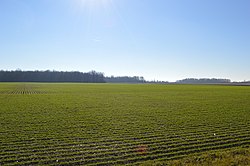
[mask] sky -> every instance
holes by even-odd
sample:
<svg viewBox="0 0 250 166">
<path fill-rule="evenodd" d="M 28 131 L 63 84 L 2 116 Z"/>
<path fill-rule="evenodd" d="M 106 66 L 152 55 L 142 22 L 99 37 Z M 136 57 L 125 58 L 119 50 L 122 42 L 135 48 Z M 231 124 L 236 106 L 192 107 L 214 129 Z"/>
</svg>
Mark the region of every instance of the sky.
<svg viewBox="0 0 250 166">
<path fill-rule="evenodd" d="M 250 0 L 245 0 L 0 0 L 0 70 L 42 70 L 75 71 L 87 72 L 93 70 L 103 73 L 107 76 L 143 76 L 147 80 L 173 81 L 188 78 L 226 78 L 236 81 L 250 80 Z"/>
</svg>

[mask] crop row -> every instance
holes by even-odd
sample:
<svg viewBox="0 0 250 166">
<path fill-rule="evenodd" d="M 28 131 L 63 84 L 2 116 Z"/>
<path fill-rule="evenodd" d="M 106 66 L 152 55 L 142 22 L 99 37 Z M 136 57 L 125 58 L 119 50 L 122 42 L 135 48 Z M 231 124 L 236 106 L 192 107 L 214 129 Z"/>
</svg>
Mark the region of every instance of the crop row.
<svg viewBox="0 0 250 166">
<path fill-rule="evenodd" d="M 220 135 L 204 134 L 198 134 L 200 135 L 191 134 L 187 135 L 163 136 L 162 135 L 153 137 L 142 137 L 135 139 L 131 137 L 126 137 L 126 139 L 122 138 L 118 139 L 104 140 L 97 140 L 93 142 L 84 140 L 83 141 L 75 139 L 69 138 L 59 138 L 62 140 L 52 139 L 48 139 L 48 141 L 44 140 L 34 140 L 36 139 L 19 142 L 5 143 L 3 143 L 0 147 L 2 150 L 2 152 L 6 151 L 10 152 L 31 150 L 38 149 L 42 150 L 43 149 L 48 150 L 47 148 L 53 149 L 54 147 L 58 148 L 71 147 L 71 146 L 75 148 L 80 147 L 78 148 L 93 149 L 103 149 L 115 147 L 117 148 L 121 145 L 126 146 L 136 145 L 139 144 L 153 144 L 159 142 L 167 142 L 170 144 L 174 144 L 182 142 L 198 141 L 196 142 L 207 140 L 213 140 L 231 138 L 236 138 L 240 136 L 246 135 L 250 135 L 250 131 L 246 130 L 240 130 L 238 131 L 232 131 L 232 133 L 226 132 L 218 134 Z M 41 141 L 43 141 L 43 145 L 40 145 Z"/>
<path fill-rule="evenodd" d="M 28 95 L 35 94 L 46 94 L 49 92 L 44 91 L 30 90 L 17 90 L 13 91 L 4 91 L 0 92 L 0 94 L 16 95 L 23 94 L 21 95 L 28 94 Z"/>
<path fill-rule="evenodd" d="M 96 136 L 96 141 L 93 141 L 95 137 L 90 136 L 92 135 L 87 135 L 87 137 L 69 137 L 65 135 L 61 136 L 59 137 L 61 138 L 56 139 L 55 135 L 46 135 L 46 137 L 40 134 L 42 133 L 33 134 L 33 138 L 27 137 L 27 139 L 18 140 L 16 139 L 16 135 L 13 135 L 13 139 L 11 138 L 11 134 L 6 131 L 9 137 L 7 141 L 6 139 L 0 146 L 1 147 L 6 146 L 10 146 L 15 145 L 15 147 L 22 146 L 22 144 L 30 143 L 34 141 L 51 142 L 51 144 L 54 144 L 54 141 L 61 142 L 59 141 L 64 142 L 64 140 L 69 140 L 70 142 L 74 141 L 78 142 L 80 141 L 84 141 L 89 147 L 89 144 L 94 144 L 97 142 L 100 144 L 108 144 L 111 142 L 114 144 L 122 142 L 124 142 L 122 143 L 140 140 L 158 140 L 162 138 L 163 139 L 185 139 L 194 138 L 198 139 L 202 139 L 205 137 L 219 137 L 222 135 L 229 135 L 236 136 L 240 133 L 248 133 L 250 130 L 248 126 L 246 124 L 245 126 L 241 125 L 243 126 L 238 126 L 234 128 L 227 128 L 222 127 L 222 129 L 216 128 L 218 129 L 205 128 L 201 130 L 196 129 L 198 130 L 188 131 L 190 130 L 184 131 L 180 130 L 177 132 L 169 132 L 166 134 L 162 134 L 162 130 L 154 130 L 153 132 L 149 132 L 145 135 L 130 135 L 130 133 L 123 134 L 113 134 L 111 140 L 108 135 L 103 135 L 103 132 L 98 135 L 94 135 L 92 136 Z M 6 134 L 2 130 L 1 135 L 3 136 Z M 89 137 L 93 138 L 90 141 Z"/>
<path fill-rule="evenodd" d="M 29 85 L 17 85 L 19 86 L 15 86 L 7 90 L 0 90 L 0 94 L 3 95 L 11 95 L 26 94 L 44 94 L 48 93 L 48 91 L 42 90 L 39 89 L 33 86 Z"/>
<path fill-rule="evenodd" d="M 195 145 L 188 147 L 184 146 L 174 150 L 163 149 L 159 149 L 145 153 L 145 154 L 136 153 L 133 151 L 129 151 L 122 153 L 121 153 L 114 155 L 107 154 L 103 154 L 100 156 L 97 155 L 90 158 L 80 153 L 76 154 L 77 153 L 69 153 L 71 154 L 53 156 L 49 155 L 43 156 L 31 154 L 28 156 L 21 158 L 23 157 L 14 158 L 16 157 L 10 158 L 6 161 L 3 161 L 2 164 L 9 164 L 13 163 L 17 161 L 27 164 L 31 164 L 35 162 L 37 162 L 45 164 L 50 164 L 56 161 L 62 163 L 60 162 L 71 163 L 72 161 L 75 163 L 85 164 L 89 164 L 100 163 L 107 164 L 111 161 L 117 164 L 121 164 L 133 162 L 139 162 L 144 161 L 148 158 L 153 159 L 157 159 L 162 158 L 171 159 L 171 157 L 177 157 L 180 155 L 186 155 L 192 153 L 200 152 L 209 150 L 220 149 L 237 146 L 244 145 L 248 145 L 250 144 L 250 140 L 246 138 L 240 141 L 234 140 L 221 141 L 221 142 L 210 143 L 199 145 Z"/>
<path fill-rule="evenodd" d="M 16 144 L 15 143 L 9 144 L 1 144 L 1 154 L 3 155 L 4 153 L 9 154 L 13 153 L 14 155 L 18 150 L 18 154 L 27 153 L 30 151 L 34 151 L 34 149 L 38 149 L 35 151 L 41 151 L 39 152 L 45 151 L 45 152 L 63 149 L 67 149 L 92 150 L 88 153 L 93 153 L 105 151 L 112 151 L 114 148 L 119 149 L 125 147 L 130 147 L 142 144 L 147 145 L 151 145 L 158 144 L 164 142 L 168 144 L 169 146 L 179 144 L 191 143 L 192 142 L 199 143 L 203 142 L 210 141 L 224 140 L 233 138 L 234 139 L 250 136 L 249 131 L 242 130 L 244 131 L 235 131 L 233 135 L 226 133 L 215 136 L 207 135 L 194 135 L 187 137 L 170 137 L 172 136 L 166 137 L 159 137 L 139 139 L 134 140 L 127 138 L 123 138 L 123 140 L 111 140 L 109 142 L 98 140 L 94 142 L 84 141 L 76 141 L 75 139 L 65 138 L 60 141 L 58 140 L 51 140 L 48 142 L 43 142 L 36 140 L 31 140 L 28 142 L 20 142 Z"/>
<path fill-rule="evenodd" d="M 111 144 L 105 145 L 107 146 L 102 146 L 94 144 L 89 144 L 89 147 L 84 146 L 84 144 L 79 145 L 73 144 L 58 145 L 57 147 L 51 147 L 47 146 L 43 147 L 39 146 L 29 146 L 29 149 L 22 147 L 14 149 L 7 147 L 7 151 L 4 150 L 4 146 L 1 154 L 3 162 L 7 158 L 16 156 L 21 157 L 30 156 L 30 153 L 41 156 L 46 155 L 44 156 L 51 155 L 49 156 L 65 155 L 74 156 L 74 154 L 78 154 L 83 155 L 87 158 L 93 158 L 100 157 L 108 155 L 108 156 L 112 155 L 132 153 L 135 152 L 137 147 L 141 145 L 148 145 L 148 150 L 153 151 L 161 149 L 168 149 L 168 151 L 178 151 L 178 148 L 187 147 L 195 145 L 212 144 L 216 144 L 218 143 L 223 144 L 229 140 L 233 141 L 237 141 L 248 140 L 250 133 L 246 132 L 240 133 L 235 133 L 239 136 L 233 136 L 226 134 L 219 137 L 203 137 L 201 141 L 194 137 L 190 139 L 184 141 L 178 140 L 169 140 L 165 138 L 153 140 L 144 140 L 136 141 L 132 143 L 122 144 L 121 142 L 119 146 L 110 146 Z M 34 149 L 38 149 L 35 152 Z M 118 144 L 116 141 L 116 145 Z"/>
</svg>

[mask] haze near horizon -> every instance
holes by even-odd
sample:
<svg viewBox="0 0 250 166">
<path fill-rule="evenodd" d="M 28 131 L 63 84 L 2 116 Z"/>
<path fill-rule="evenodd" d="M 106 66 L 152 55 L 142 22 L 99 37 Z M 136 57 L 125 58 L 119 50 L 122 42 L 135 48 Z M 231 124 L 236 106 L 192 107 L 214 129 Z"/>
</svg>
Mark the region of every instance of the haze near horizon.
<svg viewBox="0 0 250 166">
<path fill-rule="evenodd" d="M 114 75 L 119 76 L 127 75 L 132 76 L 144 76 L 146 80 L 152 80 L 173 81 L 185 78 L 227 78 L 235 81 L 250 80 L 250 69 L 249 65 L 250 57 L 250 1 L 246 0 L 235 1 L 231 0 L 192 0 L 188 1 L 180 0 L 146 0 L 140 1 L 126 0 L 13 0 L 0 0 L 0 69 L 7 70 L 14 70 L 19 68 L 23 70 L 40 70 L 79 71 L 86 72 L 92 70 L 104 72 L 106 76 Z"/>
</svg>

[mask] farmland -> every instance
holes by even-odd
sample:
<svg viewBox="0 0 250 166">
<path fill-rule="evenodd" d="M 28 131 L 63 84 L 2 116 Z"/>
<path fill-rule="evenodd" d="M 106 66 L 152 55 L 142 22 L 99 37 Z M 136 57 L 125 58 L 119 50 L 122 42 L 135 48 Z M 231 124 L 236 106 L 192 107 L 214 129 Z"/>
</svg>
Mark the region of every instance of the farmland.
<svg viewBox="0 0 250 166">
<path fill-rule="evenodd" d="M 211 151 L 250 146 L 250 86 L 192 85 L 171 85 L 137 84 L 66 84 L 62 83 L 58 84 L 34 83 L 0 83 L 0 165 L 65 165 L 69 164 L 94 165 L 140 164 L 152 160 L 157 161 L 178 159 L 191 154 L 197 154 Z"/>
</svg>

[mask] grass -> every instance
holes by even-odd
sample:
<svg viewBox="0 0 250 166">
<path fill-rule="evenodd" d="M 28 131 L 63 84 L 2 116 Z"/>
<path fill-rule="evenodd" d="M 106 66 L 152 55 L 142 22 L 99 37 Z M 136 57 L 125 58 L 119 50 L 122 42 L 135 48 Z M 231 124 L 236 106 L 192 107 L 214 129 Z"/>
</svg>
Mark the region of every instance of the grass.
<svg viewBox="0 0 250 166">
<path fill-rule="evenodd" d="M 149 161 L 171 161 L 195 154 L 199 154 L 250 146 L 250 87 L 244 86 L 187 85 L 121 84 L 58 84 L 32 83 L 0 83 L 0 165 L 56 165 L 79 164 L 85 165 L 130 164 L 135 165 Z"/>
</svg>

